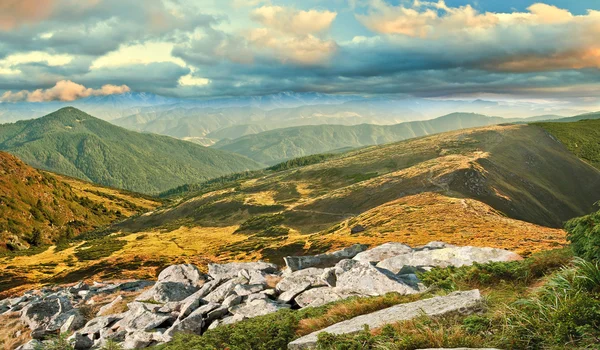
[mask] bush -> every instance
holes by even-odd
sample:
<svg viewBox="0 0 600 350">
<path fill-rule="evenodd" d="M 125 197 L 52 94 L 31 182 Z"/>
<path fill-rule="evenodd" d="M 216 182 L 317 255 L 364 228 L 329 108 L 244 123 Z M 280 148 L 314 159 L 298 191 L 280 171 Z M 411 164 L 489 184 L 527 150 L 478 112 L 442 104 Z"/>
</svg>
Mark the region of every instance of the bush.
<svg viewBox="0 0 600 350">
<path fill-rule="evenodd" d="M 600 340 L 600 297 L 597 293 L 600 270 L 599 266 L 581 259 L 576 259 L 574 268 L 565 268 L 550 278 L 544 286 L 533 296 L 518 301 L 508 309 L 502 346 L 508 348 L 547 348 L 553 346 L 565 346 L 582 347 L 595 344 Z"/>
<path fill-rule="evenodd" d="M 485 264 L 474 263 L 472 266 L 440 268 L 435 268 L 430 271 L 419 274 L 419 277 L 424 284 L 430 286 L 434 286 L 441 289 L 450 291 L 462 288 L 473 288 L 490 287 L 495 286 L 501 283 L 508 283 L 527 284 L 551 272 L 559 269 L 570 261 L 572 257 L 569 249 L 561 249 L 552 251 L 537 253 L 522 261 L 500 262 L 493 262 Z"/>
<path fill-rule="evenodd" d="M 48 341 L 35 346 L 34 349 L 37 350 L 74 350 L 73 342 L 67 340 L 68 334 L 64 333 L 55 337 L 48 340 Z"/>
<path fill-rule="evenodd" d="M 567 238 L 571 243 L 574 254 L 588 260 L 600 260 L 600 211 L 591 214 L 570 220 L 566 223 L 565 228 L 567 231 Z"/>
</svg>

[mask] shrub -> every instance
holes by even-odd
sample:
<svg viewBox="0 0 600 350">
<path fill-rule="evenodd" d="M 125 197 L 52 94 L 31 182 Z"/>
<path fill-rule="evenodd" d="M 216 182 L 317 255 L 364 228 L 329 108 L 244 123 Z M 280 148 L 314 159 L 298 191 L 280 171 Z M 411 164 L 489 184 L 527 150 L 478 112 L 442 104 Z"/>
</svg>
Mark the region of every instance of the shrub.
<svg viewBox="0 0 600 350">
<path fill-rule="evenodd" d="M 567 238 L 571 243 L 574 254 L 588 260 L 600 260 L 600 211 L 594 213 L 568 221 L 565 226 L 567 233 Z"/>
<path fill-rule="evenodd" d="M 64 333 L 50 339 L 46 342 L 38 344 L 33 348 L 36 350 L 74 350 L 73 342 L 67 340 L 68 334 Z"/>
</svg>

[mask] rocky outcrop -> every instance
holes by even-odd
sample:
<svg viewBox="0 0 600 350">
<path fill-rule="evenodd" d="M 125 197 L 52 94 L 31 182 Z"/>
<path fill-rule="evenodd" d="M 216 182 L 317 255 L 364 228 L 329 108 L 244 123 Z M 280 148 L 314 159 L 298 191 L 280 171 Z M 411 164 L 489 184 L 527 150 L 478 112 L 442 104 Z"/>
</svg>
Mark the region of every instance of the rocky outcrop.
<svg viewBox="0 0 600 350">
<path fill-rule="evenodd" d="M 472 265 L 474 262 L 481 263 L 518 260 L 522 259 L 518 254 L 505 250 L 493 248 L 483 248 L 467 246 L 463 247 L 447 247 L 436 249 L 423 249 L 400 255 L 386 259 L 378 263 L 377 267 L 382 268 L 397 274 L 407 268 L 424 268 L 458 266 Z"/>
<path fill-rule="evenodd" d="M 325 267 L 332 266 L 341 260 L 346 259 L 351 259 L 359 253 L 364 251 L 369 247 L 361 244 L 356 244 L 352 246 L 338 251 L 311 256 L 289 256 L 284 258 L 288 270 L 292 272 L 312 267 Z"/>
<path fill-rule="evenodd" d="M 413 319 L 424 314 L 430 316 L 439 316 L 457 312 L 468 313 L 480 307 L 481 297 L 478 290 L 463 292 L 455 292 L 446 296 L 430 298 L 410 303 L 402 304 L 398 305 L 368 314 L 359 316 L 343 322 L 338 323 L 295 340 L 288 345 L 288 349 L 294 350 L 305 349 L 312 349 L 316 347 L 318 336 L 322 332 L 333 334 L 350 334 L 359 332 L 367 326 L 371 329 L 375 329 L 380 328 L 387 324 Z"/>
<path fill-rule="evenodd" d="M 142 281 L 129 281 L 117 283 L 79 283 L 73 286 L 50 288 L 27 292 L 21 296 L 0 301 L 0 312 L 20 312 L 22 321 L 30 327 L 33 337 L 42 341 L 47 335 L 74 331 L 70 338 L 78 349 L 99 348 L 109 340 L 120 343 L 125 349 L 146 347 L 169 341 L 178 332 L 203 334 L 206 330 L 289 308 L 315 307 L 350 297 L 383 295 L 387 293 L 414 294 L 424 290 L 415 273 L 432 266 L 466 265 L 475 262 L 501 261 L 519 259 L 516 254 L 492 248 L 455 247 L 441 242 L 433 242 L 427 245 L 413 249 L 400 243 L 388 243 L 368 250 L 362 245 L 356 245 L 336 252 L 304 257 L 286 257 L 287 269 L 282 273 L 276 265 L 263 262 L 210 264 L 208 275 L 201 273 L 197 267 L 187 264 L 169 266 L 160 273 L 156 282 Z M 375 327 L 385 320 L 392 321 L 413 315 L 415 307 L 421 307 L 432 315 L 452 311 L 462 300 L 465 308 L 472 304 L 467 301 L 477 299 L 473 294 L 461 294 L 390 308 L 385 312 L 371 314 L 340 326 L 344 331 L 356 329 L 361 322 Z M 99 299 L 108 301 L 99 309 L 96 317 L 85 323 L 82 308 L 92 304 Z M 123 310 L 124 296 L 121 292 L 139 292 L 123 313 L 111 314 Z M 279 281 L 274 288 L 268 288 L 273 281 Z M 337 332 L 338 328 L 331 326 L 328 330 Z M 39 343 L 31 342 L 28 347 Z"/>
<path fill-rule="evenodd" d="M 386 243 L 358 254 L 352 259 L 359 261 L 371 263 L 377 263 L 381 261 L 395 256 L 412 252 L 412 248 L 404 244 L 400 243 L 390 242 L 392 243 Z"/>
</svg>

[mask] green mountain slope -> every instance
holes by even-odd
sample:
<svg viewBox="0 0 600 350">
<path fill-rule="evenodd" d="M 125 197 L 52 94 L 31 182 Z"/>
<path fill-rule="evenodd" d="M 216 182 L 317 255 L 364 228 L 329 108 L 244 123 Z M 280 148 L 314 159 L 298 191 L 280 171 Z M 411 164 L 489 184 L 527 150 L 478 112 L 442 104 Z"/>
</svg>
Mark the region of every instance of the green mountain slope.
<svg viewBox="0 0 600 350">
<path fill-rule="evenodd" d="M 366 124 L 350 126 L 338 125 L 321 125 L 294 127 L 282 129 L 278 129 L 245 136 L 232 140 L 222 140 L 212 147 L 241 154 L 262 163 L 273 164 L 289 159 L 313 154 L 329 152 L 337 149 L 350 148 L 356 148 L 371 145 L 383 144 L 437 133 L 460 129 L 498 124 L 512 121 L 502 118 L 469 113 L 455 113 L 431 120 L 424 121 L 408 122 L 392 125 L 378 125 Z"/>
<path fill-rule="evenodd" d="M 136 213 L 152 209 L 159 204 L 153 200 L 136 195 L 94 185 L 77 180 L 63 178 L 31 168 L 15 157 L 5 152 L 0 152 L 0 253 L 7 249 L 12 250 L 21 250 L 31 245 L 35 246 L 73 237 L 79 233 L 106 225 L 116 220 L 121 220 Z"/>
<path fill-rule="evenodd" d="M 259 168 L 259 164 L 242 156 L 205 147 L 164 136 L 145 134 L 129 131 L 93 117 L 77 109 L 68 107 L 38 119 L 18 122 L 13 124 L 0 125 L 0 149 L 16 155 L 32 166 L 114 187 L 147 193 L 156 193 L 183 184 L 220 176 L 229 173 Z"/>
<path fill-rule="evenodd" d="M 580 121 L 568 123 L 540 123 L 534 124 L 543 128 L 555 137 L 573 153 L 593 166 L 600 169 L 600 119 L 582 119 Z M 600 118 L 600 113 L 595 115 Z"/>
</svg>

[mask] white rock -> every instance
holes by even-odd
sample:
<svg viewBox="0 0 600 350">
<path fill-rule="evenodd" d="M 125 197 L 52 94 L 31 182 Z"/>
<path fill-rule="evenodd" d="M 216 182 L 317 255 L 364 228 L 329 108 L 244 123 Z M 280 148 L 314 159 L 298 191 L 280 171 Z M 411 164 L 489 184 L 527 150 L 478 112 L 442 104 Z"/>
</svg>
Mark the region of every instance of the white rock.
<svg viewBox="0 0 600 350">
<path fill-rule="evenodd" d="M 412 252 L 412 248 L 407 245 L 401 243 L 389 242 L 391 243 L 386 243 L 365 251 L 360 253 L 356 255 L 353 259 L 358 261 L 372 263 L 377 263 L 383 260 L 399 255 Z"/>
<path fill-rule="evenodd" d="M 368 314 L 359 316 L 333 325 L 300 338 L 299 338 L 288 344 L 288 349 L 292 350 L 307 349 L 314 349 L 317 342 L 318 334 L 325 332 L 332 334 L 350 334 L 362 331 L 366 325 L 372 330 L 380 328 L 386 325 L 405 320 L 409 320 L 424 314 L 431 316 L 439 316 L 454 312 L 468 312 L 479 307 L 481 301 L 481 297 L 478 290 L 463 292 L 455 292 L 445 296 L 427 299 L 405 304 L 398 305 Z"/>
</svg>

